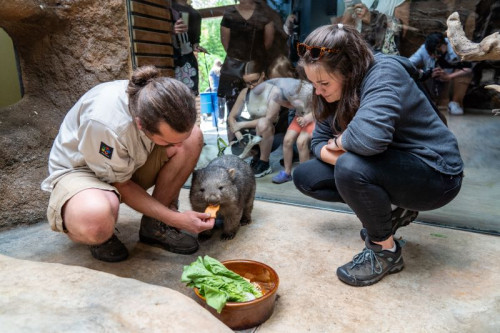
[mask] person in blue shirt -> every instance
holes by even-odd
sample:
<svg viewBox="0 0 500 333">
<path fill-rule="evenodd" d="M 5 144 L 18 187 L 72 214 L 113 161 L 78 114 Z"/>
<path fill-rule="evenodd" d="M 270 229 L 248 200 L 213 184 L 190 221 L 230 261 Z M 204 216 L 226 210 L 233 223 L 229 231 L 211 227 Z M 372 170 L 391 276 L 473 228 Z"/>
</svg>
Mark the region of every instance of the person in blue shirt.
<svg viewBox="0 0 500 333">
<path fill-rule="evenodd" d="M 221 71 L 222 63 L 220 59 L 215 59 L 214 63 L 212 67 L 209 72 L 209 80 L 210 86 L 209 88 L 211 92 L 217 92 L 219 85 Z M 218 97 L 217 101 L 218 115 L 218 119 L 222 125 L 225 121 L 225 101 L 222 97 Z"/>
<path fill-rule="evenodd" d="M 433 98 L 438 107 L 447 108 L 451 115 L 459 115 L 463 114 L 463 100 L 469 85 L 472 79 L 472 74 L 471 63 L 461 61 L 454 51 L 447 38 L 440 32 L 436 32 L 428 35 L 425 41 L 420 47 L 409 59 L 416 67 L 421 69 L 427 78 L 426 83 Z M 451 101 L 449 100 L 450 90 L 452 88 L 452 96 Z"/>
</svg>

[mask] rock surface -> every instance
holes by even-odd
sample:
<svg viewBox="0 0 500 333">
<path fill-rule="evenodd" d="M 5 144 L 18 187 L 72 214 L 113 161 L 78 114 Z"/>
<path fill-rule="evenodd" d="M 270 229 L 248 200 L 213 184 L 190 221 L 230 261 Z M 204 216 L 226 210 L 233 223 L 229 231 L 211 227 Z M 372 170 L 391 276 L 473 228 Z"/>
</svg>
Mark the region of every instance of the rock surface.
<svg viewBox="0 0 500 333">
<path fill-rule="evenodd" d="M 69 109 L 85 91 L 99 83 L 116 79 L 127 79 L 131 68 L 127 15 L 125 1 L 119 0 L 102 1 L 78 0 L 43 0 L 34 2 L 29 0 L 0 0 L 0 25 L 13 40 L 19 60 L 24 92 L 23 98 L 20 102 L 0 110 L 0 188 L 2 195 L 0 199 L 0 228 L 17 224 L 38 222 L 45 219 L 45 212 L 49 195 L 40 190 L 40 184 L 47 174 L 47 160 L 52 142 L 58 131 L 61 121 Z"/>
<path fill-rule="evenodd" d="M 2 274 L 2 282 L 0 286 L 0 325 L 3 332 L 187 332 L 233 332 L 230 329 L 190 298 L 176 291 L 166 288 L 147 284 L 133 279 L 123 278 L 81 267 L 49 263 L 42 263 L 16 259 L 0 255 L 0 270 Z"/>
</svg>

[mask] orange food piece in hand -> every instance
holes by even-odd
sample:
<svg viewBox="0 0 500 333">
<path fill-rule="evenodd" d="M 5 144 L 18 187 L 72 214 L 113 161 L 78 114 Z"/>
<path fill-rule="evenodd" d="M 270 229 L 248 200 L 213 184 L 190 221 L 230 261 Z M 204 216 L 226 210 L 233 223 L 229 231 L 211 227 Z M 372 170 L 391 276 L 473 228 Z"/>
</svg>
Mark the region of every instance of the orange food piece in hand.
<svg viewBox="0 0 500 333">
<path fill-rule="evenodd" d="M 220 206 L 221 205 L 210 205 L 205 209 L 205 213 L 209 213 L 211 218 L 215 218 L 218 210 L 219 210 Z"/>
</svg>

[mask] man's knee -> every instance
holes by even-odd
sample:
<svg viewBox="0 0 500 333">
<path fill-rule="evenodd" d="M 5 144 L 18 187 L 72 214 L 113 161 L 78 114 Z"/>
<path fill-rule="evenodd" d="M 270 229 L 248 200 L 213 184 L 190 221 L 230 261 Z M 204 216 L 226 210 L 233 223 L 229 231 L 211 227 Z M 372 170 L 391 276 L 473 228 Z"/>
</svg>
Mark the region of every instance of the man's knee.
<svg viewBox="0 0 500 333">
<path fill-rule="evenodd" d="M 171 160 L 180 156 L 183 160 L 190 159 L 197 160 L 202 150 L 204 142 L 203 136 L 202 132 L 198 126 L 194 126 L 194 127 L 188 139 L 186 139 L 180 147 L 173 147 L 174 149 L 167 148 L 167 154 Z"/>
<path fill-rule="evenodd" d="M 118 199 L 113 192 L 105 193 L 91 193 L 86 191 L 82 192 L 88 192 L 76 196 L 69 201 L 64 209 L 64 221 L 69 237 L 73 240 L 87 244 L 101 244 L 110 238 L 113 234 L 116 221 L 118 215 L 119 203 Z"/>
<path fill-rule="evenodd" d="M 194 126 L 190 138 L 190 143 L 192 143 L 192 147 L 194 150 L 198 150 L 201 152 L 204 142 L 203 134 L 201 130 L 198 126 Z"/>
</svg>

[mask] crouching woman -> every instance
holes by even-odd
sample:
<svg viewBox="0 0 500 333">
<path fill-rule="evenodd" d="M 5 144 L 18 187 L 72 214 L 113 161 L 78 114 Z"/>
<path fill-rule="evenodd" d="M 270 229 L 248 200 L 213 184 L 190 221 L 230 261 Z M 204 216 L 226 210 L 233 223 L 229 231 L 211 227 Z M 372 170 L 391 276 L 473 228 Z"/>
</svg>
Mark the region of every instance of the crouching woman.
<svg viewBox="0 0 500 333">
<path fill-rule="evenodd" d="M 399 61 L 393 56 L 379 54 L 374 56 L 360 34 L 353 28 L 340 24 L 320 27 L 313 31 L 298 48 L 300 59 L 299 64 L 314 87 L 313 104 L 317 121 L 311 144 L 315 158 L 299 165 L 295 170 L 293 179 L 296 187 L 303 193 L 319 200 L 346 203 L 361 221 L 363 228 L 360 233 L 365 242 L 365 248 L 349 262 L 337 269 L 337 277 L 345 283 L 355 286 L 371 285 L 381 280 L 385 275 L 401 271 L 404 266 L 400 244 L 392 237 L 399 227 L 406 225 L 415 219 L 419 211 L 437 209 L 449 203 L 460 191 L 463 174 L 463 164 L 455 137 L 438 116 L 434 108 Z"/>
</svg>

